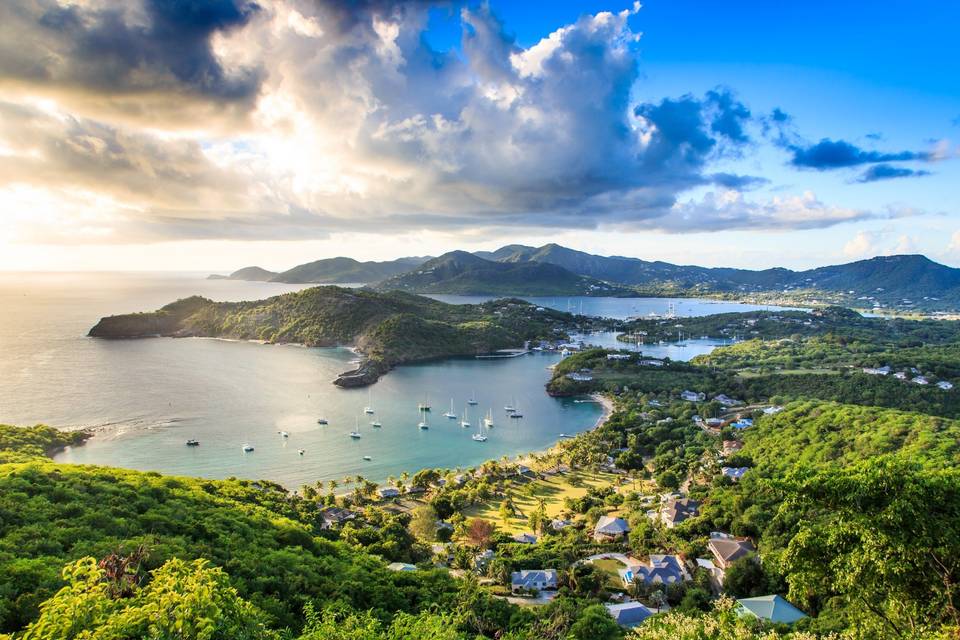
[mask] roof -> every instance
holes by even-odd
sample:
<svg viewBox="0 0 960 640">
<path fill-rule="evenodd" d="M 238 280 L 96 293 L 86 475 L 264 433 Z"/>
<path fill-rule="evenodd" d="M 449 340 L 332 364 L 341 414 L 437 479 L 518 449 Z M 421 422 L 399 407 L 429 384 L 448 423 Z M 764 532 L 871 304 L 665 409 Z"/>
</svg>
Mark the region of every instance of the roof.
<svg viewBox="0 0 960 640">
<path fill-rule="evenodd" d="M 629 627 L 636 626 L 655 613 L 655 612 L 639 602 L 628 602 L 619 604 L 608 604 L 606 607 L 609 613 L 620 626 Z"/>
<path fill-rule="evenodd" d="M 598 520 L 594 530 L 594 534 L 615 535 L 619 535 L 624 534 L 630 531 L 629 524 L 621 518 L 609 516 L 601 516 Z"/>
<path fill-rule="evenodd" d="M 718 538 L 712 538 L 707 545 L 716 558 L 724 563 L 730 563 L 756 550 L 754 546 L 749 540 L 742 540 Z"/>
<path fill-rule="evenodd" d="M 513 540 L 520 543 L 529 544 L 533 544 L 537 542 L 537 536 L 533 534 L 529 533 L 519 533 L 512 536 Z"/>
<path fill-rule="evenodd" d="M 537 589 L 557 587 L 557 571 L 553 569 L 547 569 L 543 570 L 524 570 L 511 573 L 511 586 L 518 588 Z"/>
<path fill-rule="evenodd" d="M 737 601 L 741 608 L 741 613 L 746 612 L 763 619 L 778 623 L 790 624 L 807 616 L 779 595 L 770 595 L 758 597 L 738 599 Z"/>
<path fill-rule="evenodd" d="M 698 516 L 699 503 L 689 498 L 671 500 L 667 505 L 664 513 L 667 520 L 676 524 L 684 521 L 689 518 Z"/>
<path fill-rule="evenodd" d="M 736 480 L 740 479 L 749 469 L 749 467 L 722 467 L 721 470 L 722 475 L 730 478 Z"/>
<path fill-rule="evenodd" d="M 398 562 L 394 562 L 387 565 L 387 569 L 394 571 L 407 572 L 412 571 L 416 571 L 416 567 L 411 564 Z"/>
<path fill-rule="evenodd" d="M 384 487 L 379 489 L 378 488 L 378 492 L 381 497 L 387 497 L 398 496 L 400 493 L 398 489 L 394 487 Z"/>
</svg>

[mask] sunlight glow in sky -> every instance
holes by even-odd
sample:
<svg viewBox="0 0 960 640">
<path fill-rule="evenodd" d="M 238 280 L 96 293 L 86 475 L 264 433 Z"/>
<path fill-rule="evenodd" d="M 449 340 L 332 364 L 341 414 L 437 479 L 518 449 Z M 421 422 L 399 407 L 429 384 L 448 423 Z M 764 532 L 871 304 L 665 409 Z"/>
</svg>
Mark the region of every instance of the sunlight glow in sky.
<svg viewBox="0 0 960 640">
<path fill-rule="evenodd" d="M 11 0 L 0 7 L 0 270 L 230 270 L 252 264 L 276 270 L 335 255 L 374 259 L 554 242 L 595 253 L 713 266 L 808 267 L 894 253 L 921 253 L 952 266 L 960 265 L 960 62 L 954 47 L 960 5 L 932 1 L 859 3 L 651 0 L 644 4 L 570 0 L 550 3 L 285 0 L 133 0 Z"/>
</svg>

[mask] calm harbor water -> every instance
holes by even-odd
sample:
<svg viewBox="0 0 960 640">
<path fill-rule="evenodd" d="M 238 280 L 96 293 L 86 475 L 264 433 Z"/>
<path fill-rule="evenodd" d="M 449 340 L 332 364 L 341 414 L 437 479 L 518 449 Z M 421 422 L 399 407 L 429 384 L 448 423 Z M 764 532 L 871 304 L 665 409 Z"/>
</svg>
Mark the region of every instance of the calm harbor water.
<svg viewBox="0 0 960 640">
<path fill-rule="evenodd" d="M 62 428 L 94 428 L 98 434 L 85 445 L 58 455 L 58 460 L 215 478 L 234 476 L 271 479 L 287 486 L 360 474 L 376 480 L 425 467 L 468 467 L 489 459 L 541 449 L 554 443 L 561 433 L 575 433 L 591 427 L 602 413 L 599 405 L 549 398 L 543 388 L 557 354 L 538 354 L 503 360 L 458 359 L 399 367 L 368 390 L 342 390 L 330 383 L 356 357 L 347 349 L 314 349 L 206 339 L 158 339 L 108 341 L 86 338 L 85 333 L 103 315 L 154 309 L 177 298 L 198 294 L 218 300 L 251 300 L 305 288 L 301 285 L 205 280 L 201 274 L 6 274 L 0 276 L 0 422 L 15 424 L 45 423 Z M 666 309 L 666 301 L 590 300 L 583 313 L 619 308 L 632 316 L 637 305 Z M 480 404 L 469 409 L 472 430 L 444 417 L 453 397 L 455 411 L 460 415 L 473 394 Z M 470 439 L 480 418 L 490 408 L 496 424 L 483 444 Z M 419 431 L 416 404 L 426 398 L 433 405 L 429 431 Z M 683 360 L 701 351 L 663 345 L 664 355 Z M 712 302 L 691 303 L 679 306 L 679 310 L 720 311 Z M 502 407 L 516 402 L 525 418 L 509 420 Z M 593 334 L 586 341 L 614 343 L 612 334 Z M 360 424 L 361 440 L 347 437 L 356 424 Z M 248 441 L 256 451 L 244 455 L 240 447 Z M 187 438 L 199 439 L 200 447 L 184 447 Z M 376 409 L 373 417 L 362 414 L 368 402 Z M 384 425 L 378 430 L 367 424 L 375 418 Z M 321 415 L 330 421 L 325 427 L 316 423 Z"/>
</svg>

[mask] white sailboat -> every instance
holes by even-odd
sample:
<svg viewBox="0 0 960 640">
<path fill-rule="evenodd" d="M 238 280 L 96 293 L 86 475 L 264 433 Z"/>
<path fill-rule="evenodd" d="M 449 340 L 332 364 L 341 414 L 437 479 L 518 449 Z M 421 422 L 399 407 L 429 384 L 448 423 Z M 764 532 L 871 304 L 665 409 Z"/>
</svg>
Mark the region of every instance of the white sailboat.
<svg viewBox="0 0 960 640">
<path fill-rule="evenodd" d="M 515 402 L 511 400 L 511 403 L 506 405 L 504 409 L 507 413 L 511 413 L 515 411 L 516 411 L 515 406 Z"/>
<path fill-rule="evenodd" d="M 450 403 L 450 408 L 448 412 L 444 415 L 449 419 L 455 419 L 459 416 L 454 412 L 454 406 L 453 408 L 454 401 L 452 397 Z"/>
<path fill-rule="evenodd" d="M 478 429 L 476 433 L 472 435 L 472 440 L 479 442 L 484 442 L 488 439 L 486 435 L 482 434 L 480 429 L 480 425 L 478 423 Z"/>
<path fill-rule="evenodd" d="M 422 430 L 426 430 L 430 428 L 427 422 L 427 415 L 425 410 L 420 409 L 419 413 L 421 418 L 418 424 L 418 428 Z"/>
<path fill-rule="evenodd" d="M 523 415 L 518 406 L 509 415 L 510 418 L 514 419 L 518 419 L 523 418 Z"/>
<path fill-rule="evenodd" d="M 375 412 L 372 405 L 372 389 L 368 389 L 368 403 L 366 407 L 364 407 L 364 413 L 369 415 Z"/>
<path fill-rule="evenodd" d="M 358 439 L 362 437 L 359 428 L 359 419 L 355 417 L 355 431 L 350 432 L 349 436 L 354 439 Z"/>
<path fill-rule="evenodd" d="M 473 405 L 478 405 L 478 401 L 475 398 L 475 392 L 472 392 L 471 395 L 470 399 L 467 400 L 468 405 L 474 406 Z"/>
<path fill-rule="evenodd" d="M 487 428 L 494 427 L 494 422 L 492 416 L 492 408 L 487 413 L 487 414 L 483 419 L 483 423 Z"/>
<path fill-rule="evenodd" d="M 469 408 L 465 407 L 463 417 L 459 425 L 464 428 L 470 428 L 471 424 L 468 417 L 468 409 Z"/>
<path fill-rule="evenodd" d="M 245 443 L 242 447 L 243 452 L 250 452 L 254 451 L 254 447 L 248 443 Z"/>
</svg>

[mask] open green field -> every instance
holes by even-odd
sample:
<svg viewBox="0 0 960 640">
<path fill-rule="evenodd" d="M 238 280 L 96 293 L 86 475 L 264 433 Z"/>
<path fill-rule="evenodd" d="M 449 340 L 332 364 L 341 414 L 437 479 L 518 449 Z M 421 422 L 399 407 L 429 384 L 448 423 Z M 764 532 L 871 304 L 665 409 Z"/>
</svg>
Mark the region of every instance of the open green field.
<svg viewBox="0 0 960 640">
<path fill-rule="evenodd" d="M 742 370 L 737 373 L 738 377 L 746 379 L 770 375 L 839 375 L 840 371 L 835 369 L 819 368 L 798 368 L 796 369 L 789 369 L 775 370 L 766 372 L 762 372 L 750 370 Z"/>
<path fill-rule="evenodd" d="M 548 517 L 557 519 L 564 511 L 564 501 L 566 497 L 576 498 L 585 495 L 591 487 L 601 487 L 614 485 L 622 476 L 604 472 L 571 471 L 566 473 L 553 475 L 540 479 L 515 482 L 511 488 L 514 505 L 518 511 L 518 515 L 505 522 L 499 515 L 500 500 L 493 500 L 475 505 L 464 511 L 464 515 L 469 518 L 478 517 L 494 521 L 500 529 L 511 534 L 530 531 L 526 518 L 538 507 L 539 499 L 543 499 Z"/>
<path fill-rule="evenodd" d="M 617 559 L 600 559 L 592 561 L 592 564 L 596 569 L 604 574 L 605 578 L 605 586 L 609 589 L 618 591 L 623 590 L 623 585 L 618 571 L 626 566 Z"/>
</svg>

